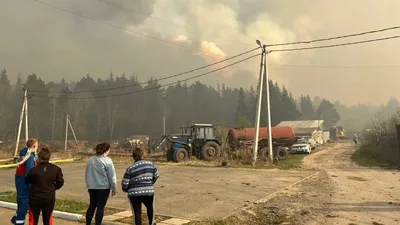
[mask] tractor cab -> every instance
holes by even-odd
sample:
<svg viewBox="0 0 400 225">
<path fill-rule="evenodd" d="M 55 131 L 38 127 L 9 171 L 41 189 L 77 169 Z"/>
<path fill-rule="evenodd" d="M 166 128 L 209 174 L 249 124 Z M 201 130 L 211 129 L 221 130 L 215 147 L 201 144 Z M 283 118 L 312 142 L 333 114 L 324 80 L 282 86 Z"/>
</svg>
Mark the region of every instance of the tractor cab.
<svg viewBox="0 0 400 225">
<path fill-rule="evenodd" d="M 181 127 L 181 137 L 187 137 L 186 139 L 174 140 L 170 140 L 171 146 L 167 153 L 167 158 L 169 161 L 173 161 L 177 162 L 184 161 L 191 157 L 191 156 L 195 156 L 199 159 L 210 161 L 217 159 L 220 155 L 221 151 L 220 150 L 221 142 L 215 137 L 215 127 L 211 124 L 194 124 L 189 127 Z"/>
</svg>

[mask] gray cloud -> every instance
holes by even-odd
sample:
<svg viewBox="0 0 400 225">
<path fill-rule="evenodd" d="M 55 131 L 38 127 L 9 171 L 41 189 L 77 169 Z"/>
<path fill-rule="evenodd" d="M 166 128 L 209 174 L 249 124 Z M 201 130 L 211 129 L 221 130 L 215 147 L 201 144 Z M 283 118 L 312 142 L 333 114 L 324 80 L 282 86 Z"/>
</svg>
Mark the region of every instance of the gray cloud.
<svg viewBox="0 0 400 225">
<path fill-rule="evenodd" d="M 152 77 L 161 77 L 193 68 L 252 48 L 257 37 L 267 43 L 276 43 L 332 36 L 398 25 L 393 21 L 399 21 L 400 17 L 397 10 L 400 6 L 400 2 L 393 0 L 355 0 L 321 1 L 317 0 L 285 1 L 229 0 L 105 0 L 105 1 L 172 22 L 167 23 L 111 6 L 95 0 L 42 0 L 50 3 L 110 24 L 172 42 L 179 36 L 184 48 L 158 41 L 68 14 L 37 3 L 31 0 L 1 0 L 0 5 L 0 66 L 8 69 L 13 79 L 19 73 L 26 74 L 35 72 L 46 80 L 66 78 L 70 80 L 76 80 L 88 73 L 95 77 L 106 78 L 111 71 L 116 75 L 136 73 L 142 80 Z M 350 69 L 328 68 L 286 67 L 270 66 L 269 70 L 272 78 L 285 86 L 297 96 L 304 93 L 321 96 L 333 100 L 337 99 L 345 103 L 384 103 L 391 96 L 400 96 L 400 91 L 396 86 L 400 78 L 396 77 L 398 68 L 358 68 Z M 337 65 L 360 66 L 383 65 L 397 65 L 400 52 L 396 50 L 400 40 L 391 41 L 341 48 L 288 53 L 273 53 L 268 58 L 270 64 Z M 215 86 L 224 82 L 235 87 L 256 85 L 259 61 L 255 59 L 224 72 L 205 77 L 200 80 Z M 399 35 L 400 31 L 383 33 L 379 36 Z M 360 37 L 336 42 L 359 40 Z M 379 35 L 372 35 L 364 38 L 373 38 Z"/>
</svg>

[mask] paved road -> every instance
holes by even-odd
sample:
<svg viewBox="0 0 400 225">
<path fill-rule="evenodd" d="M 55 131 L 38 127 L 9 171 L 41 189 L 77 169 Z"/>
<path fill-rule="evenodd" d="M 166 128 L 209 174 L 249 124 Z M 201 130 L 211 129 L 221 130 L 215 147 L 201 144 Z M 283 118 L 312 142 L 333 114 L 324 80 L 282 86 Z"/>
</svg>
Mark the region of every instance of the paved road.
<svg viewBox="0 0 400 225">
<path fill-rule="evenodd" d="M 241 169 L 225 168 L 207 168 L 175 166 L 158 166 L 161 176 L 156 185 L 156 212 L 162 214 L 191 219 L 203 219 L 213 217 L 222 217 L 246 204 L 246 201 L 255 201 L 291 184 L 312 173 L 311 171 L 290 171 L 268 170 Z M 85 164 L 62 164 L 61 166 L 64 172 L 66 184 L 58 194 L 59 198 L 81 201 L 88 201 L 88 197 L 84 182 L 84 174 Z M 0 190 L 14 190 L 14 179 L 13 170 L 0 170 Z M 131 208 L 124 194 L 120 192 L 116 197 L 110 199 L 109 206 L 127 209 Z M 119 182 L 127 166 L 118 164 L 116 166 Z"/>
<path fill-rule="evenodd" d="M 15 213 L 15 212 L 16 211 L 7 209 L 1 208 L 0 209 L 0 218 L 1 224 L 12 224 L 10 223 L 12 222 L 8 223 L 12 217 Z M 59 225 L 79 225 L 80 223 L 68 221 L 56 219 L 53 220 L 54 224 Z M 39 224 L 42 224 L 41 219 L 40 217 L 40 221 Z M 26 224 L 28 224 L 28 219 L 27 217 Z"/>
<path fill-rule="evenodd" d="M 369 225 L 374 223 L 378 224 L 391 225 L 400 224 L 400 172 L 375 168 L 367 168 L 361 167 L 352 162 L 350 157 L 355 150 L 354 144 L 349 143 L 337 144 L 333 149 L 325 150 L 309 156 L 304 159 L 304 167 L 307 169 L 320 169 L 325 170 L 329 177 L 333 182 L 332 198 L 323 203 L 329 205 L 330 215 L 331 218 L 327 219 L 328 224 L 338 224 Z M 325 218 L 326 214 L 320 216 Z"/>
</svg>

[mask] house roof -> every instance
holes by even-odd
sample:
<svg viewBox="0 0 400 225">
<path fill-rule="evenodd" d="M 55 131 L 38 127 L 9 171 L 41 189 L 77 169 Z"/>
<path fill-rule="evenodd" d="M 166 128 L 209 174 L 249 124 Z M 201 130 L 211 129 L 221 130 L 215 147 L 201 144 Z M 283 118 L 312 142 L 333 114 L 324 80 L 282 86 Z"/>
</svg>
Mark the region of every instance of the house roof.
<svg viewBox="0 0 400 225">
<path fill-rule="evenodd" d="M 280 122 L 277 126 L 288 126 L 292 127 L 296 132 L 296 130 L 307 129 L 312 129 L 314 130 L 322 127 L 324 120 L 304 120 L 302 121 L 284 121 Z"/>
</svg>

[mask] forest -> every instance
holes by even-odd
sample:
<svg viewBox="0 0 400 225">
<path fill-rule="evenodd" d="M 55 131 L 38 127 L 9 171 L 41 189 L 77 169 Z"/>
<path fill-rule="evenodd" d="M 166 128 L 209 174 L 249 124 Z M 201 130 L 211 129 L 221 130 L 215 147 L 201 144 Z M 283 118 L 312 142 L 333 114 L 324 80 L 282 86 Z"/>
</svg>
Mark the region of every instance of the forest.
<svg viewBox="0 0 400 225">
<path fill-rule="evenodd" d="M 178 132 L 181 127 L 196 123 L 210 123 L 232 127 L 249 127 L 254 126 L 256 103 L 256 86 L 248 89 L 227 87 L 223 84 L 216 87 L 209 86 L 197 81 L 190 84 L 177 82 L 176 84 L 168 86 L 161 85 L 157 80 L 152 78 L 145 82 L 139 82 L 136 76 L 115 76 L 111 73 L 107 79 L 95 79 L 91 75 L 87 75 L 75 83 L 67 80 L 44 82 L 37 74 L 29 74 L 23 80 L 19 74 L 16 83 L 11 83 L 7 70 L 3 69 L 0 75 L 0 140 L 13 140 L 16 136 L 23 97 L 23 89 L 28 89 L 29 128 L 30 136 L 34 136 L 42 140 L 63 140 L 65 134 L 66 116 L 68 115 L 78 138 L 82 140 L 98 141 L 103 140 L 116 140 L 133 135 L 140 135 L 161 136 L 163 131 L 163 117 L 166 121 L 166 133 Z M 270 90 L 272 126 L 284 120 L 296 120 L 323 119 L 327 128 L 338 123 L 343 116 L 338 112 L 346 112 L 345 119 L 349 117 L 350 111 L 355 109 L 317 97 L 312 98 L 306 93 L 298 99 L 294 98 L 288 89 L 270 80 L 269 84 Z M 267 126 L 266 99 L 263 97 L 261 120 L 261 126 Z"/>
</svg>

